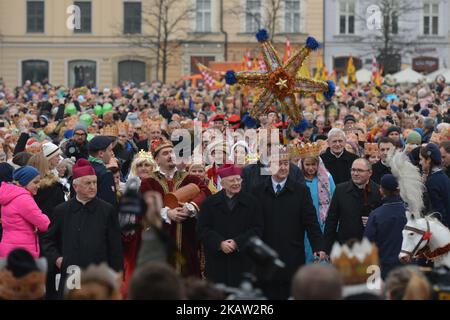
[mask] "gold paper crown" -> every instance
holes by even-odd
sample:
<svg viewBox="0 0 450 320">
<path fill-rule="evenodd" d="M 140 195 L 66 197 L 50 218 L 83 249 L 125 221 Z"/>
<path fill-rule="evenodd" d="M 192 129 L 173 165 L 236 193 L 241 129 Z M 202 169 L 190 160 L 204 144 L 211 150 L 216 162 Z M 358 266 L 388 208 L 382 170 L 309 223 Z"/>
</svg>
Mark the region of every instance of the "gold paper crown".
<svg viewBox="0 0 450 320">
<path fill-rule="evenodd" d="M 151 153 L 152 152 L 147 152 L 141 149 L 138 153 L 136 157 L 136 159 L 150 159 L 148 160 L 154 161 L 154 159 Z"/>
<path fill-rule="evenodd" d="M 378 144 L 376 143 L 365 143 L 364 146 L 364 154 L 367 155 L 372 155 L 377 154 L 379 153 Z"/>
<path fill-rule="evenodd" d="M 303 159 L 308 158 L 314 158 L 320 156 L 321 146 L 316 142 L 312 143 L 308 143 L 304 144 L 293 145 L 290 150 L 291 156 L 298 156 Z"/>
<path fill-rule="evenodd" d="M 368 273 L 368 268 L 375 265 L 379 266 L 378 248 L 365 237 L 361 242 L 355 242 L 351 248 L 346 244 L 341 246 L 337 241 L 333 246 L 330 256 L 332 264 L 335 266 L 340 273 L 343 279 L 344 285 L 350 285 L 365 284 L 371 272 Z"/>
<path fill-rule="evenodd" d="M 128 121 L 124 121 L 124 122 L 121 121 L 117 123 L 117 125 L 118 131 L 124 130 L 122 131 L 128 132 L 130 123 Z"/>
<path fill-rule="evenodd" d="M 118 128 L 115 124 L 114 126 L 107 126 L 103 128 L 103 134 L 104 136 L 108 136 L 117 137 L 118 135 Z"/>
</svg>

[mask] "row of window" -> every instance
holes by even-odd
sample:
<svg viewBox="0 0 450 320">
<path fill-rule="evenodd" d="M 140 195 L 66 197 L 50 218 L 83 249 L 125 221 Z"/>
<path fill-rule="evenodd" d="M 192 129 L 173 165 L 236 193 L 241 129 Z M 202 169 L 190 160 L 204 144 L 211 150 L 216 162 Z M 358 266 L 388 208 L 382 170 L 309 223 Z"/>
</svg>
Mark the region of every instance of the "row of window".
<svg viewBox="0 0 450 320">
<path fill-rule="evenodd" d="M 69 87 L 93 86 L 97 86 L 97 62 L 90 60 L 72 60 L 68 62 L 68 83 Z M 146 81 L 146 65 L 144 62 L 135 60 L 126 60 L 118 62 L 118 84 L 122 83 L 122 81 L 131 81 L 138 83 Z M 22 83 L 28 80 L 32 82 L 44 82 L 49 80 L 49 62 L 45 60 L 26 60 L 21 63 L 22 71 Z"/>
<path fill-rule="evenodd" d="M 141 2 L 124 2 L 124 19 L 123 30 L 124 34 L 137 34 L 141 33 L 142 17 L 142 7 Z M 27 33 L 44 33 L 44 15 L 45 9 L 43 0 L 39 0 L 33 1 L 29 0 L 27 3 Z M 195 30 L 198 32 L 212 32 L 212 0 L 196 0 L 195 17 Z M 286 33 L 296 33 L 300 32 L 300 0 L 284 0 L 284 29 Z M 262 27 L 262 0 L 246 0 L 245 15 L 245 32 L 254 32 Z M 92 33 L 92 5 L 91 1 L 74 1 L 74 5 L 79 7 L 80 11 L 80 27 L 73 29 L 75 33 Z"/>
<path fill-rule="evenodd" d="M 355 20 L 356 10 L 355 8 L 356 0 L 339 0 L 339 34 L 355 34 Z M 425 0 L 423 7 L 423 35 L 438 35 L 439 15 L 439 4 L 434 0 Z M 398 34 L 398 13 L 392 11 L 391 13 L 389 25 L 393 34 Z"/>
</svg>

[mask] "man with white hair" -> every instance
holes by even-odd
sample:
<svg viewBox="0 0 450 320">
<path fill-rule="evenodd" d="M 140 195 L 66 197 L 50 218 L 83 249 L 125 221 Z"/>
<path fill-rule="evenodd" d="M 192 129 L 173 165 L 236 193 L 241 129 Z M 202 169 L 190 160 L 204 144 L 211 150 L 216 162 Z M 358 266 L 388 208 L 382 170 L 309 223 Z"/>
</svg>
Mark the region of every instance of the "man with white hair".
<svg viewBox="0 0 450 320">
<path fill-rule="evenodd" d="M 68 201 L 57 206 L 54 211 L 51 225 L 47 233 L 43 236 L 42 247 L 43 255 L 47 258 L 49 269 L 62 272 L 59 284 L 59 295 L 62 296 L 66 283 L 66 279 L 70 279 L 70 275 L 73 271 L 73 267 L 86 268 L 92 264 L 106 263 L 117 272 L 123 271 L 123 264 L 121 236 L 117 213 L 113 206 L 97 197 L 97 178 L 94 168 L 86 159 L 79 159 L 73 168 L 73 185 L 77 195 Z"/>
<path fill-rule="evenodd" d="M 345 149 L 346 142 L 346 138 L 345 134 L 343 130 L 336 128 L 334 128 L 329 131 L 328 136 L 328 147 L 325 153 L 321 155 L 321 157 L 327 169 L 333 177 L 336 185 L 340 183 L 347 182 L 351 177 L 350 171 L 353 161 L 358 158 L 356 155 L 352 154 Z"/>
</svg>

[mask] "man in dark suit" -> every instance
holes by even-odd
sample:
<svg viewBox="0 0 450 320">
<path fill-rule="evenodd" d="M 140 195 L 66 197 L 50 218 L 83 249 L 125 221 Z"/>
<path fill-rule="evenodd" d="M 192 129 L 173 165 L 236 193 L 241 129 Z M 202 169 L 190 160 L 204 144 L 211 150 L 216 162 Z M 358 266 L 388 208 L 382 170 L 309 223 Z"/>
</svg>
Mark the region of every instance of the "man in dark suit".
<svg viewBox="0 0 450 320">
<path fill-rule="evenodd" d="M 274 173 L 265 181 L 254 189 L 252 193 L 257 197 L 263 214 L 264 224 L 262 240 L 279 254 L 279 259 L 285 263 L 285 268 L 274 273 L 272 279 L 261 282 L 266 297 L 270 299 L 287 299 L 290 294 L 291 279 L 298 268 L 305 263 L 305 250 L 304 243 L 305 231 L 309 232 L 308 237 L 312 245 L 313 251 L 318 258 L 325 259 L 325 254 L 323 250 L 323 239 L 309 190 L 306 186 L 292 179 L 289 172 L 289 154 L 285 147 L 280 149 L 279 158 L 271 161 L 279 161 L 278 168 L 274 168 Z"/>
<path fill-rule="evenodd" d="M 378 142 L 378 147 L 380 156 L 380 160 L 373 165 L 372 170 L 373 172 L 371 178 L 375 183 L 379 184 L 382 177 L 386 174 L 390 174 L 391 170 L 386 161 L 388 154 L 391 150 L 395 148 L 395 142 L 391 138 L 385 137 L 381 137 Z"/>
<path fill-rule="evenodd" d="M 370 180 L 372 173 L 371 165 L 366 158 L 361 158 L 354 161 L 351 168 L 351 180 L 337 185 L 330 205 L 325 225 L 324 235 L 326 252 L 329 253 L 335 241 L 343 243 L 353 239 L 361 240 L 363 235 L 365 226 L 370 212 L 377 208 L 381 203 L 381 197 L 379 191 L 379 186 Z"/>
</svg>

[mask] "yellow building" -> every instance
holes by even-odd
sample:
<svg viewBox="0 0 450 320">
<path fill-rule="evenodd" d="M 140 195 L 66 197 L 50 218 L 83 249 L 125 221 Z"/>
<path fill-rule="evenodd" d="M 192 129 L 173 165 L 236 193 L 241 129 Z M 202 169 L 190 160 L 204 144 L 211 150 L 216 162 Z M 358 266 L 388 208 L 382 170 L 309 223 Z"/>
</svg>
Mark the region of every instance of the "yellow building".
<svg viewBox="0 0 450 320">
<path fill-rule="evenodd" d="M 223 61 L 242 61 L 244 53 L 248 51 L 259 55 L 259 47 L 254 36 L 256 30 L 263 26 L 275 31 L 274 42 L 283 54 L 287 36 L 295 50 L 303 43 L 309 34 L 321 42 L 323 38 L 323 1 L 303 0 L 181 0 L 19 0 L 0 0 L 0 75 L 8 87 L 22 85 L 26 80 L 41 81 L 46 78 L 54 85 L 76 86 L 89 84 L 101 87 L 118 85 L 122 80 L 131 80 L 136 82 L 162 79 L 163 73 L 162 67 L 164 54 L 159 52 L 159 72 L 157 72 L 157 49 L 167 38 L 167 83 L 196 72 L 196 62 Z M 275 8 L 271 4 L 280 2 L 280 6 Z M 165 12 L 164 5 L 171 4 Z M 157 41 L 158 27 L 161 35 Z M 313 60 L 308 64 L 313 67 Z"/>
</svg>

